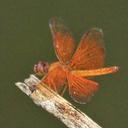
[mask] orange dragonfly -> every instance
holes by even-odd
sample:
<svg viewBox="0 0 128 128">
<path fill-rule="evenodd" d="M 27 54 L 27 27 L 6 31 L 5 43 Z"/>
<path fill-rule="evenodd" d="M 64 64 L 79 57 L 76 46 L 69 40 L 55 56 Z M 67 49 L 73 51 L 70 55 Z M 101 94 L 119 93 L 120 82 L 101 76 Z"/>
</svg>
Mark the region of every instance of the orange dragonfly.
<svg viewBox="0 0 128 128">
<path fill-rule="evenodd" d="M 78 46 L 75 51 L 75 41 L 68 27 L 64 25 L 62 21 L 58 18 L 55 17 L 51 19 L 49 24 L 50 28 L 53 38 L 53 43 L 56 55 L 59 61 L 53 63 L 49 66 L 47 62 L 43 61 L 41 61 L 36 65 L 34 67 L 34 71 L 39 75 L 44 75 L 43 79 L 42 77 L 42 82 L 49 86 L 51 88 L 55 91 L 60 94 L 63 94 L 67 87 L 68 87 L 69 93 L 70 95 L 74 100 L 75 101 L 79 103 L 84 103 L 88 102 L 93 94 L 97 91 L 99 87 L 98 83 L 91 80 L 91 77 L 96 76 L 108 74 L 117 72 L 119 67 L 115 66 L 107 67 L 103 68 L 105 57 L 105 51 L 103 37 L 103 33 L 101 29 L 97 28 L 93 28 L 86 32 L 83 36 Z"/>
</svg>

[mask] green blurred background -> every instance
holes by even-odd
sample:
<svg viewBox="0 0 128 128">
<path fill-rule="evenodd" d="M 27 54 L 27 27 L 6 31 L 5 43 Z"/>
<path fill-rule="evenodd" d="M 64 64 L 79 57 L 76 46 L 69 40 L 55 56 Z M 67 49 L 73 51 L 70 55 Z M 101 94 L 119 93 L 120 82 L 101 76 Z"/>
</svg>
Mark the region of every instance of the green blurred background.
<svg viewBox="0 0 128 128">
<path fill-rule="evenodd" d="M 127 0 L 59 0 L 1 0 L 0 3 L 0 75 L 0 127 L 3 128 L 54 128 L 65 128 L 67 127 L 51 115 L 45 111 L 38 107 L 25 95 L 15 86 L 15 82 L 22 81 L 29 76 L 30 73 L 33 73 L 33 66 L 37 61 L 42 60 L 46 60 L 50 62 L 56 60 L 52 43 L 52 39 L 48 24 L 49 19 L 53 16 L 61 17 L 70 27 L 73 32 L 75 38 L 78 42 L 83 33 L 90 28 L 95 27 L 99 27 L 103 29 L 107 56 L 106 61 L 106 65 L 116 65 L 120 66 L 120 71 L 116 74 L 98 77 L 97 81 L 101 84 L 100 89 L 95 95 L 91 101 L 91 102 L 85 105 L 80 105 L 73 102 L 70 97 L 66 96 L 72 103 L 98 123 L 104 128 L 128 128 L 128 67 L 128 4 Z"/>
</svg>

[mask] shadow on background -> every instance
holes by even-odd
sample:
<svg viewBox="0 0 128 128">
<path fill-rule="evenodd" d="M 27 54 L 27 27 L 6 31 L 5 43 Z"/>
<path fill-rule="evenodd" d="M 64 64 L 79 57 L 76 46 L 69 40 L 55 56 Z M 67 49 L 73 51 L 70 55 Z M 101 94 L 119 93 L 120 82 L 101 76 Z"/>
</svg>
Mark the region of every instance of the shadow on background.
<svg viewBox="0 0 128 128">
<path fill-rule="evenodd" d="M 53 16 L 57 16 L 63 18 L 73 32 L 75 37 L 78 42 L 83 33 L 90 28 L 95 27 L 99 27 L 103 29 L 104 33 L 105 42 L 107 55 L 106 61 L 106 65 L 116 65 L 120 66 L 120 72 L 116 74 L 107 76 L 97 77 L 97 81 L 101 84 L 100 89 L 93 98 L 89 104 L 85 105 L 80 105 L 73 102 L 72 101 L 69 96 L 66 95 L 66 98 L 79 108 L 90 116 L 94 120 L 98 123 L 105 128 L 128 128 L 128 92 L 128 78 L 127 80 L 128 64 L 128 18 L 127 13 L 128 15 L 127 1 L 123 0 L 119 0 L 105 1 L 101 0 L 97 1 L 83 0 L 63 0 L 65 1 L 59 0 L 24 0 L 20 1 L 14 0 L 7 0 L 3 1 L 0 1 L 0 69 L 1 74 L 0 87 L 0 122 L 1 128 L 25 128 L 29 127 L 34 128 L 43 128 L 41 127 L 50 128 L 67 128 L 63 124 L 56 119 L 54 117 L 35 105 L 34 105 L 32 101 L 19 90 L 15 87 L 14 83 L 18 81 L 22 81 L 32 73 L 33 65 L 39 60 L 46 60 L 50 62 L 56 60 L 52 43 L 52 39 L 50 31 L 48 25 L 48 20 Z"/>
</svg>

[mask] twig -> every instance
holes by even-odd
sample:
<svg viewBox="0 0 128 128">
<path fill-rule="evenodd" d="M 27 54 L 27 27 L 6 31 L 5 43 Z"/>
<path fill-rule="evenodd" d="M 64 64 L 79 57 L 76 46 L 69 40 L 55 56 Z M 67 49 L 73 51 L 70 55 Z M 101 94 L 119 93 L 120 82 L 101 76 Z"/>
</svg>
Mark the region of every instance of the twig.
<svg viewBox="0 0 128 128">
<path fill-rule="evenodd" d="M 72 128 L 101 128 L 101 127 L 85 114 L 79 110 L 75 108 L 72 104 L 67 101 L 62 97 L 55 92 L 50 89 L 49 87 L 44 84 L 40 83 L 40 80 L 33 75 L 30 75 L 30 78 L 27 79 L 23 82 L 25 83 L 18 82 L 17 81 L 16 86 L 33 100 L 34 102 L 35 103 L 40 106 L 44 109 L 50 113 L 51 113 L 56 117 L 62 121 L 67 127 Z"/>
</svg>

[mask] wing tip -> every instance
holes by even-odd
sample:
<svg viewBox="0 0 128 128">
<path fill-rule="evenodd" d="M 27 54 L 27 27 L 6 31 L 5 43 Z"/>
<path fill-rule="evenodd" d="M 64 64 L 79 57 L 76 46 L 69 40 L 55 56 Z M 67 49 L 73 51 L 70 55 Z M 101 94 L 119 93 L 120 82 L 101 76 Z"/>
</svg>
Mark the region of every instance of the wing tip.
<svg viewBox="0 0 128 128">
<path fill-rule="evenodd" d="M 53 25 L 54 23 L 55 25 L 56 19 L 58 17 L 55 16 L 51 18 L 50 17 L 49 24 L 50 29 L 52 29 Z"/>
<path fill-rule="evenodd" d="M 59 23 L 60 24 L 64 24 L 63 21 L 64 23 L 63 19 L 59 18 L 61 17 L 54 16 L 52 17 L 51 17 L 49 21 L 49 25 L 58 24 Z"/>
<path fill-rule="evenodd" d="M 62 18 L 54 16 L 55 17 L 52 17 L 49 21 L 49 26 L 52 33 L 60 32 L 64 33 L 65 32 L 69 32 L 70 31 L 68 27 L 67 25 L 66 27 L 64 20 Z"/>
<path fill-rule="evenodd" d="M 103 37 L 103 29 L 96 27 L 92 28 L 91 27 L 91 31 L 99 32 Z"/>
<path fill-rule="evenodd" d="M 120 67 L 118 66 L 114 66 L 112 67 L 113 69 L 113 73 L 115 73 L 119 71 L 120 69 Z"/>
<path fill-rule="evenodd" d="M 79 104 L 86 104 L 91 101 L 91 100 L 95 93 L 93 93 L 93 94 L 86 97 L 83 101 L 75 98 L 70 94 L 70 96 L 73 100 L 74 101 Z"/>
</svg>

